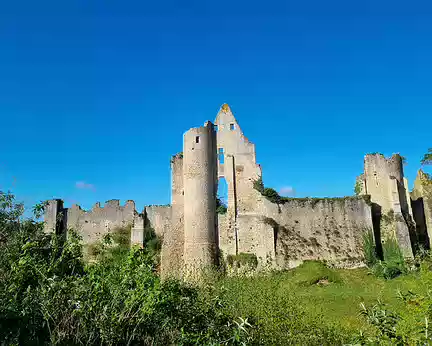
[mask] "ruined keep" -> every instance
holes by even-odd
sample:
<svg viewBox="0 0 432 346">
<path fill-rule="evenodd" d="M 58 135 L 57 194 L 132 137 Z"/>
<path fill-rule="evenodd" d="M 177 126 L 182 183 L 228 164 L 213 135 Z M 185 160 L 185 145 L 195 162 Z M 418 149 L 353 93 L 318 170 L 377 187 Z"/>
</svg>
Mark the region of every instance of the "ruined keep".
<svg viewBox="0 0 432 346">
<path fill-rule="evenodd" d="M 141 213 L 136 212 L 134 201 L 128 201 L 122 207 L 117 200 L 108 201 L 103 208 L 98 203 L 88 212 L 75 205 L 65 209 L 61 200 L 50 200 L 45 210 L 45 231 L 60 233 L 72 228 L 80 233 L 87 244 L 96 241 L 116 227 L 131 226 L 131 244 L 144 245 L 145 233 L 151 226 L 162 240 L 161 261 L 161 276 L 190 279 L 199 275 L 204 268 L 218 265 L 223 261 L 233 267 L 244 265 L 242 259 L 249 258 L 247 265 L 257 270 L 295 267 L 305 260 L 325 260 L 340 266 L 351 267 L 363 264 L 362 242 L 364 233 L 369 230 L 373 231 L 378 249 L 387 238 L 396 240 L 405 256 L 412 257 L 419 244 L 429 248 L 429 237 L 432 232 L 432 186 L 426 183 L 428 176 L 420 170 L 411 194 L 403 174 L 402 156 L 394 155 L 388 159 L 380 154 L 369 154 L 364 157 L 364 173 L 356 181 L 356 196 L 337 198 L 284 198 L 270 199 L 262 185 L 262 169 L 256 161 L 255 145 L 245 137 L 229 106 L 225 103 L 218 112 L 214 124 L 208 121 L 202 127 L 192 128 L 183 135 L 183 151 L 171 157 L 171 206 L 146 206 Z M 227 209 L 225 213 L 216 213 L 217 186 L 221 178 L 226 180 L 228 191 Z"/>
</svg>

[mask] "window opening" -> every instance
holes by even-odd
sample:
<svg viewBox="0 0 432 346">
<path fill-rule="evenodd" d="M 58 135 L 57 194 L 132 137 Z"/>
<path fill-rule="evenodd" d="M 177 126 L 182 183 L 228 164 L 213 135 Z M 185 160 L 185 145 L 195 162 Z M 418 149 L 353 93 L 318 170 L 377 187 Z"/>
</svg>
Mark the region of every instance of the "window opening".
<svg viewBox="0 0 432 346">
<path fill-rule="evenodd" d="M 196 136 L 196 143 L 199 143 L 200 137 L 198 136 Z"/>
<path fill-rule="evenodd" d="M 235 125 L 236 124 L 232 123 L 230 125 L 230 129 L 232 132 L 235 128 Z"/>
<path fill-rule="evenodd" d="M 224 164 L 224 150 L 223 148 L 219 148 L 218 157 L 220 164 Z"/>
<path fill-rule="evenodd" d="M 227 209 L 228 199 L 228 185 L 226 180 L 225 177 L 220 177 L 218 181 L 217 196 L 217 212 L 223 214 L 225 213 Z"/>
</svg>

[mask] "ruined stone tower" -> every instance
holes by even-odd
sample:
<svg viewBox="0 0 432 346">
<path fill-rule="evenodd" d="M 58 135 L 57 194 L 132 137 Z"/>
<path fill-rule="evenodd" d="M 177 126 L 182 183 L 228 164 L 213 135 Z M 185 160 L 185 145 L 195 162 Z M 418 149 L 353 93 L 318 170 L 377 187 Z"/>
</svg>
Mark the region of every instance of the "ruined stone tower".
<svg viewBox="0 0 432 346">
<path fill-rule="evenodd" d="M 181 279 L 183 270 L 184 234 L 184 202 L 183 169 L 183 153 L 178 153 L 172 157 L 171 162 L 171 226 L 168 232 L 165 232 L 163 239 L 163 245 L 161 251 L 161 274 L 162 278 L 172 277 L 171 278 Z"/>
<path fill-rule="evenodd" d="M 416 223 L 418 236 L 420 242 L 423 243 L 425 248 L 429 249 L 432 237 L 432 181 L 431 176 L 427 174 L 420 169 L 414 182 L 414 188 L 411 194 L 413 214 Z"/>
<path fill-rule="evenodd" d="M 193 128 L 188 131 L 184 134 L 183 150 L 183 175 L 184 197 L 184 252 L 183 256 L 184 264 L 184 274 L 185 278 L 189 278 L 200 273 L 203 268 L 211 266 L 215 264 L 217 259 L 216 208 L 217 177 L 216 144 L 216 134 L 213 124 L 208 121 L 203 127 Z"/>
<path fill-rule="evenodd" d="M 62 213 L 64 208 L 63 207 L 63 201 L 59 199 L 55 199 L 47 201 L 45 208 L 44 215 L 44 231 L 47 233 L 56 233 L 58 234 L 64 232 L 64 221 L 65 217 Z"/>
<path fill-rule="evenodd" d="M 402 157 L 398 154 L 393 155 L 391 158 L 387 159 L 381 154 L 369 154 L 365 156 L 364 167 L 365 194 L 370 195 L 375 219 L 375 228 L 379 228 L 382 242 L 391 237 L 397 241 L 403 253 L 407 257 L 413 257 L 412 242 L 412 233 L 416 231 L 410 229 L 414 224 L 410 204 L 409 194 L 406 179 L 404 179 Z"/>
</svg>

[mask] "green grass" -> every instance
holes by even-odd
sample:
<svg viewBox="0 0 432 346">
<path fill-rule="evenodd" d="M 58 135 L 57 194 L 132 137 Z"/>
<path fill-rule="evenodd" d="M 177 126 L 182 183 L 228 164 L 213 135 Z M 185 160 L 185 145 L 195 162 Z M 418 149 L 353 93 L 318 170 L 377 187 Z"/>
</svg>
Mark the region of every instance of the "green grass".
<svg viewBox="0 0 432 346">
<path fill-rule="evenodd" d="M 419 294 L 427 294 L 428 286 L 432 281 L 430 271 L 405 275 L 392 280 L 387 280 L 371 275 L 367 268 L 345 270 L 341 269 L 330 269 L 321 263 L 310 261 L 293 270 L 249 278 L 243 277 L 222 278 L 215 284 L 227 303 L 228 308 L 240 316 L 250 316 L 258 327 L 255 331 L 257 337 L 266 345 L 299 344 L 340 344 L 351 341 L 361 331 L 369 335 L 376 335 L 376 330 L 360 313 L 360 303 L 370 306 L 381 300 L 394 312 L 412 318 L 416 318 L 404 302 L 398 299 L 398 291 L 413 291 Z"/>
</svg>

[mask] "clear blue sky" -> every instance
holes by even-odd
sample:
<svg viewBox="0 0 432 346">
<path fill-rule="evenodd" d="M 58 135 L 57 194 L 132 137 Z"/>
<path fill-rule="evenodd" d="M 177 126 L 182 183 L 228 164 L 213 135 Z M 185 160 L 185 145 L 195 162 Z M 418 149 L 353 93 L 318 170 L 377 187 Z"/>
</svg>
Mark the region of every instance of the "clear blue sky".
<svg viewBox="0 0 432 346">
<path fill-rule="evenodd" d="M 65 199 L 67 206 L 76 201 L 87 209 L 97 201 L 134 199 L 140 209 L 146 204 L 166 204 L 170 198 L 170 156 L 182 150 L 182 132 L 214 119 L 221 104 L 227 102 L 234 112 L 247 137 L 256 144 L 258 162 L 262 164 L 264 184 L 277 188 L 292 186 L 298 196 L 342 196 L 352 194 L 355 178 L 362 170 L 364 155 L 369 152 L 381 152 L 388 155 L 398 151 L 407 158 L 406 174 L 412 183 L 422 155 L 432 143 L 432 3 L 428 1 L 184 1 L 16 1 L 1 1 L 0 8 L 0 115 L 1 119 L 0 190 L 10 189 L 29 205 L 39 200 L 57 197 Z"/>
</svg>

